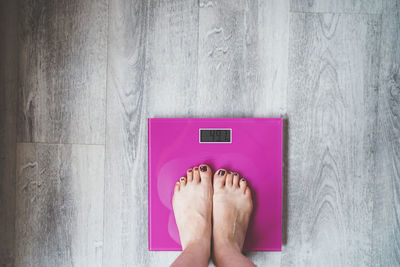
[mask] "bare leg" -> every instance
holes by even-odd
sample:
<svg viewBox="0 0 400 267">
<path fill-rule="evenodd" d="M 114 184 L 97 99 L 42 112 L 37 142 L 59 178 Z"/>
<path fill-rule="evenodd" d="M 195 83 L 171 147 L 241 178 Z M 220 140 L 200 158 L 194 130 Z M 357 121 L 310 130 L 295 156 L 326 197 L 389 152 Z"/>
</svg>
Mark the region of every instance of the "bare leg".
<svg viewBox="0 0 400 267">
<path fill-rule="evenodd" d="M 239 179 L 239 173 L 232 173 L 222 169 L 216 172 L 214 176 L 213 217 L 213 258 L 214 262 L 218 267 L 231 266 L 256 266 L 252 262 L 241 253 L 243 246 L 250 217 L 252 210 L 252 203 L 251 192 L 246 183 L 245 179 Z"/>
<path fill-rule="evenodd" d="M 173 208 L 183 250 L 181 254 L 174 262 L 171 266 L 188 266 L 192 267 L 199 266 L 207 266 L 210 258 L 211 234 L 212 201 L 213 191 L 211 180 L 211 170 L 209 166 L 203 164 L 187 171 L 187 177 L 182 177 L 179 182 L 175 185 L 173 200 Z"/>
<path fill-rule="evenodd" d="M 180 255 L 173 263 L 171 266 L 176 267 L 180 266 L 201 267 L 208 266 L 208 264 L 210 256 L 210 243 L 204 244 L 200 242 L 196 243 L 196 242 L 193 243 L 188 245 L 183 251 Z"/>
</svg>

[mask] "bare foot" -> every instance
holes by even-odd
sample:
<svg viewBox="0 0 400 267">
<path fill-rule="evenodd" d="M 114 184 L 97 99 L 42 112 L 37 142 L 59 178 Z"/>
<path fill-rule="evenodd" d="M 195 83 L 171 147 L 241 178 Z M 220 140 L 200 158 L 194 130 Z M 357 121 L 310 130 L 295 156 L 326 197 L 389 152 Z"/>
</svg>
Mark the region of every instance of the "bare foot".
<svg viewBox="0 0 400 267">
<path fill-rule="evenodd" d="M 208 248 L 208 254 L 210 253 L 211 237 L 211 227 L 212 205 L 213 190 L 211 180 L 211 168 L 204 164 L 197 167 L 187 170 L 187 177 L 181 177 L 179 181 L 175 185 L 173 198 L 172 201 L 174 213 L 179 232 L 182 247 L 184 251 L 189 246 L 195 244 L 197 248 L 199 245 L 206 252 Z"/>
<path fill-rule="evenodd" d="M 219 250 L 234 249 L 240 253 L 242 250 L 251 213 L 253 207 L 252 203 L 251 192 L 247 185 L 246 180 L 242 178 L 240 180 L 238 173 L 228 171 L 224 169 L 219 169 L 214 175 L 213 188 L 214 186 L 213 207 L 213 246 L 214 256 L 218 256 Z"/>
</svg>

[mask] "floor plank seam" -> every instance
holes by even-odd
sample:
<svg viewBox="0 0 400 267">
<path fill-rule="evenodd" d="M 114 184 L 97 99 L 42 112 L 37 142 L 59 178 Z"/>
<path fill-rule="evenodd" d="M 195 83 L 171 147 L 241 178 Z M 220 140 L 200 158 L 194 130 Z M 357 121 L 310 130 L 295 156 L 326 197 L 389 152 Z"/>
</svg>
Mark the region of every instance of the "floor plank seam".
<svg viewBox="0 0 400 267">
<path fill-rule="evenodd" d="M 331 12 L 325 11 L 300 11 L 294 10 L 296 11 L 291 10 L 288 12 L 295 14 L 335 14 L 352 15 L 382 15 L 382 11 L 380 12 L 375 12 L 371 13 L 365 12 L 352 12 L 334 11 L 329 11 Z"/>
<path fill-rule="evenodd" d="M 45 142 L 16 142 L 17 146 L 19 144 L 33 144 L 50 145 L 68 145 L 85 146 L 105 146 L 105 144 L 100 144 L 92 143 L 94 144 L 78 143 L 63 143 Z"/>
<path fill-rule="evenodd" d="M 104 247 L 105 225 L 105 218 L 106 210 L 105 212 L 106 202 L 106 180 L 105 182 L 106 176 L 106 170 L 107 148 L 107 139 L 108 133 L 107 129 L 108 129 L 107 125 L 108 109 L 108 98 L 109 76 L 109 42 L 110 34 L 109 36 L 110 30 L 110 0 L 107 0 L 107 30 L 106 37 L 107 35 L 106 46 L 106 61 L 105 94 L 105 102 L 104 125 L 104 149 L 103 172 L 103 198 L 102 231 L 102 243 L 101 262 L 101 266 L 105 267 L 104 266 Z"/>
</svg>

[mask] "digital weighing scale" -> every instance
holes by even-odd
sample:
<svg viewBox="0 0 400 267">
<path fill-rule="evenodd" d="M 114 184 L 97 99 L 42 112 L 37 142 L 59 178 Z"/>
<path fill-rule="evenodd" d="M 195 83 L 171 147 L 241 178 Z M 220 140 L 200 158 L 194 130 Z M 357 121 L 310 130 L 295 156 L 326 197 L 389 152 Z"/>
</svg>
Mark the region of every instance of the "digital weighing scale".
<svg viewBox="0 0 400 267">
<path fill-rule="evenodd" d="M 214 171 L 220 168 L 236 171 L 246 179 L 252 191 L 253 202 L 254 206 L 247 233 L 244 247 L 244 251 L 281 251 L 282 217 L 282 119 L 278 118 L 152 118 L 148 120 L 149 192 L 149 250 L 164 251 L 181 250 L 179 235 L 172 208 L 172 199 L 174 186 L 181 176 L 186 176 L 186 170 L 202 163 L 208 164 Z"/>
</svg>

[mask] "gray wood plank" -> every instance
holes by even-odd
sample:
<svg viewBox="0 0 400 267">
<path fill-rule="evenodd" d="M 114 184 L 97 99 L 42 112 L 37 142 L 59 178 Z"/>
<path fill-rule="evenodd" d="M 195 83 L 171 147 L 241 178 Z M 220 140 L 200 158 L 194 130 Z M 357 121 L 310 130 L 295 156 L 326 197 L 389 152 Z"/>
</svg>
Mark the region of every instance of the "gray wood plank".
<svg viewBox="0 0 400 267">
<path fill-rule="evenodd" d="M 14 266 L 14 240 L 15 230 L 14 226 L 15 214 L 15 163 L 16 141 L 16 126 L 17 88 L 17 35 L 15 31 L 17 24 L 17 6 L 15 1 L 0 1 L 0 103 L 0 240 L 0 266 Z"/>
<path fill-rule="evenodd" d="M 200 1 L 199 24 L 199 30 L 198 85 L 196 113 L 200 116 L 222 117 L 265 116 L 279 116 L 285 114 L 286 110 L 287 47 L 288 43 L 288 1 L 269 1 L 253 2 L 239 1 L 235 2 L 227 1 Z"/>
<path fill-rule="evenodd" d="M 83 143 L 88 144 L 104 144 L 105 134 L 105 105 L 107 16 L 107 0 L 86 1 L 72 0 L 51 1 L 37 0 L 32 1 L 22 0 L 20 4 L 19 22 L 20 26 L 20 47 L 19 70 L 20 85 L 17 129 L 19 142 Z"/>
<path fill-rule="evenodd" d="M 147 188 L 148 184 L 147 167 L 147 116 L 183 116 L 189 113 L 195 102 L 197 59 L 197 1 L 161 1 L 137 2 L 119 0 L 110 2 L 109 58 L 108 73 L 109 80 L 107 90 L 107 138 L 106 142 L 105 223 L 104 266 L 147 266 L 166 266 L 176 258 L 179 252 L 148 252 L 148 243 Z"/>
<path fill-rule="evenodd" d="M 288 243 L 282 258 L 282 265 L 305 266 L 370 266 L 372 259 L 372 214 L 374 183 L 374 154 L 376 135 L 376 120 L 379 56 L 380 15 L 308 14 L 295 13 L 291 15 L 289 57 L 288 114 L 290 120 L 289 145 L 289 200 Z"/>
<path fill-rule="evenodd" d="M 378 133 L 375 162 L 376 170 L 376 177 L 374 187 L 373 238 L 373 251 L 372 266 L 400 266 L 400 150 L 400 1 L 393 1 L 389 0 L 385 1 L 384 14 L 382 17 L 382 32 L 381 39 L 379 101 L 378 110 Z"/>
<path fill-rule="evenodd" d="M 144 192 L 147 192 L 144 161 L 145 155 L 143 148 L 145 140 L 140 140 L 145 122 L 143 100 L 144 94 L 143 83 L 144 61 L 144 47 L 146 40 L 146 3 L 142 1 L 121 1 L 110 1 L 109 10 L 108 67 L 107 96 L 106 152 L 105 183 L 104 243 L 103 260 L 103 266 L 130 266 L 134 264 L 138 266 L 149 266 L 148 259 L 145 252 L 147 244 L 146 236 L 147 226 L 146 198 Z"/>
<path fill-rule="evenodd" d="M 353 13 L 381 14 L 382 10 L 382 0 L 291 0 L 290 5 L 290 10 L 293 12 L 318 12 Z"/>
<path fill-rule="evenodd" d="M 246 116 L 254 110 L 252 91 L 245 95 L 240 94 L 246 85 L 246 59 L 243 54 L 246 52 L 245 37 L 246 32 L 245 21 L 244 1 L 200 1 L 199 24 L 198 79 L 198 93 L 196 97 L 200 99 L 196 107 L 200 112 L 200 116 L 205 117 L 209 115 L 216 117 Z"/>
<path fill-rule="evenodd" d="M 17 147 L 16 214 L 16 266 L 102 266 L 103 228 L 104 158 L 104 145 L 58 145 L 19 143 Z"/>
<path fill-rule="evenodd" d="M 194 0 L 185 1 L 181 0 L 170 1 L 150 1 L 148 13 L 148 19 L 146 49 L 145 96 L 144 101 L 147 117 L 179 117 L 198 116 L 194 111 L 199 100 L 197 93 L 197 61 L 198 31 L 198 1 Z M 145 135 L 143 140 L 147 140 L 147 130 Z"/>
</svg>

